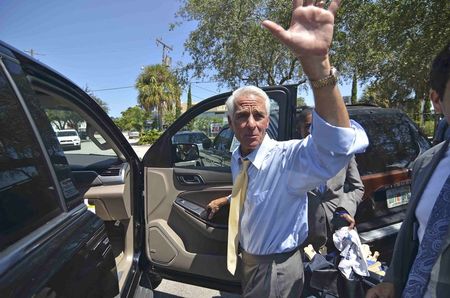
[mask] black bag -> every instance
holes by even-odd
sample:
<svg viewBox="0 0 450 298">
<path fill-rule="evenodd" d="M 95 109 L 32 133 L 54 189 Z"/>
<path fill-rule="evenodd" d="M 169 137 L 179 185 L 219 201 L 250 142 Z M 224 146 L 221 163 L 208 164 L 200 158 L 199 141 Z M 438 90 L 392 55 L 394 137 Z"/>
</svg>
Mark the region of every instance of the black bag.
<svg viewBox="0 0 450 298">
<path fill-rule="evenodd" d="M 361 276 L 354 275 L 350 281 L 337 268 L 340 258 L 339 256 L 334 257 L 329 261 L 323 256 L 317 253 L 310 262 L 305 262 L 305 283 L 302 297 L 328 297 L 363 298 L 365 295 L 365 291 L 368 287 Z"/>
</svg>

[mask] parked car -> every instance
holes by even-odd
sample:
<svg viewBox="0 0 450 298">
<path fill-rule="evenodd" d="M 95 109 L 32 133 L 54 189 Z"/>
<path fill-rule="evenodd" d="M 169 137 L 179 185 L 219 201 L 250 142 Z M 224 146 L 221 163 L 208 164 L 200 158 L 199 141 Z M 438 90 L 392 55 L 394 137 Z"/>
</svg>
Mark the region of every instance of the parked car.
<svg viewBox="0 0 450 298">
<path fill-rule="evenodd" d="M 68 129 L 64 130 L 60 130 L 56 131 L 56 135 L 60 144 L 63 148 L 65 150 L 72 149 L 79 150 L 81 147 L 81 140 L 79 136 L 77 131 L 73 129 Z"/>
<path fill-rule="evenodd" d="M 135 138 L 139 138 L 140 134 L 138 131 L 129 131 L 128 134 L 128 138 L 131 139 Z"/>
<path fill-rule="evenodd" d="M 229 163 L 192 163 L 185 160 L 209 155 L 212 160 L 217 154 L 194 143 L 182 149 L 192 149 L 180 163 L 180 144 L 175 144 L 174 137 L 178 133 L 188 130 L 189 124 L 198 119 L 207 121 L 212 109 L 222 107 L 231 93 L 221 94 L 198 103 L 176 120 L 150 148 L 141 161 L 125 137 L 108 116 L 84 91 L 66 78 L 25 54 L 0 41 L 0 292 L 2 297 L 60 296 L 83 297 L 91 296 L 151 297 L 153 289 L 165 278 L 221 290 L 240 292 L 240 273 L 233 276 L 226 270 L 227 224 L 228 209 L 223 207 L 211 221 L 206 218 L 206 206 L 211 199 L 230 194 L 232 187 L 232 179 Z M 367 225 L 358 217 L 361 232 L 382 228 L 401 221 L 405 205 L 396 206 L 396 187 L 409 185 L 407 168 L 410 162 L 428 146 L 409 121 L 404 119 L 407 125 L 391 126 L 393 133 L 379 140 L 387 150 L 401 150 L 389 158 L 388 175 L 378 175 L 379 171 L 366 173 L 367 205 L 362 207 L 361 216 L 367 216 Z M 268 133 L 272 138 L 282 141 L 291 139 L 297 93 L 295 85 L 263 88 L 271 100 L 271 117 Z M 82 151 L 64 152 L 52 127 L 52 115 L 61 113 L 85 122 L 87 138 Z M 380 150 L 375 138 L 368 133 L 374 146 L 367 151 L 376 154 Z M 394 140 L 404 142 L 409 141 L 414 151 L 396 145 Z M 379 216 L 380 222 L 372 226 L 372 216 Z M 368 110 L 359 117 L 373 117 Z M 388 209 L 388 201 L 395 205 Z M 410 137 L 402 137 L 409 131 Z M 377 122 L 378 127 L 386 124 Z M 365 161 L 359 160 L 361 167 Z"/>
<path fill-rule="evenodd" d="M 199 131 L 180 131 L 175 134 L 172 138 L 172 143 L 174 144 L 178 144 L 187 143 L 196 144 L 200 151 L 203 147 L 203 143 L 205 140 L 209 140 L 208 136 L 203 132 Z"/>
</svg>

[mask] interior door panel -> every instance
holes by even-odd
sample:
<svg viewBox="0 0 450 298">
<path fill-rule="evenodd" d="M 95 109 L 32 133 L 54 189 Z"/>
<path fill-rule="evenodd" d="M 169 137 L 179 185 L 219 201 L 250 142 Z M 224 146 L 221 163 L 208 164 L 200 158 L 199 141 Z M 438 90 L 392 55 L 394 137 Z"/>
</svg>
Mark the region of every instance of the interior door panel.
<svg viewBox="0 0 450 298">
<path fill-rule="evenodd" d="M 172 169 L 146 168 L 147 186 L 146 193 L 151 189 L 152 200 L 148 201 L 147 212 L 148 224 L 146 228 L 147 244 L 147 255 L 153 263 L 174 270 L 193 273 L 210 278 L 224 279 L 237 282 L 239 276 L 234 277 L 226 271 L 226 252 L 228 208 L 224 208 L 210 222 L 206 217 L 206 206 L 213 199 L 231 194 L 231 176 L 230 172 L 214 173 L 189 169 Z M 195 173 L 203 178 L 205 184 L 199 185 L 182 185 L 176 177 L 192 175 Z M 203 264 L 218 264 L 206 268 Z"/>
</svg>

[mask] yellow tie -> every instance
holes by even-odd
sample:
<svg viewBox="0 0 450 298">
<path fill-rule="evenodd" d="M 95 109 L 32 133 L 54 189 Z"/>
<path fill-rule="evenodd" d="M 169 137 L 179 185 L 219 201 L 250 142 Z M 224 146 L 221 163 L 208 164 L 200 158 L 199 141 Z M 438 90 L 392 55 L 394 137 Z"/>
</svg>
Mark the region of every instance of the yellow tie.
<svg viewBox="0 0 450 298">
<path fill-rule="evenodd" d="M 237 249 L 239 237 L 239 219 L 243 204 L 245 200 L 248 182 L 247 169 L 251 161 L 248 160 L 243 160 L 242 170 L 237 177 L 232 190 L 231 201 L 229 210 L 228 227 L 228 234 L 227 257 L 227 268 L 230 273 L 234 275 L 236 270 L 237 262 Z"/>
</svg>

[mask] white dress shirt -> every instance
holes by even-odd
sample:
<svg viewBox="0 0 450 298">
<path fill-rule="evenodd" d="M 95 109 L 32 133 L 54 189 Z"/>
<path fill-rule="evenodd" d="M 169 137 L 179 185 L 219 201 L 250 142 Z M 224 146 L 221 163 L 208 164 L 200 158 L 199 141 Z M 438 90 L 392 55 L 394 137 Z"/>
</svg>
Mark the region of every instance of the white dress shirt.
<svg viewBox="0 0 450 298">
<path fill-rule="evenodd" d="M 267 134 L 260 146 L 244 158 L 251 161 L 248 171 L 249 181 L 245 203 L 240 218 L 240 245 L 248 253 L 259 255 L 287 252 L 292 250 L 301 245 L 308 235 L 307 214 L 307 191 L 319 186 L 337 174 L 343 167 L 347 165 L 354 153 L 362 152 L 368 145 L 368 139 L 362 127 L 357 122 L 351 121 L 351 128 L 336 127 L 327 123 L 317 114 L 313 110 L 313 123 L 311 135 L 302 140 L 295 140 L 280 142 L 272 140 Z M 232 154 L 231 170 L 234 181 L 239 173 L 242 162 L 239 147 Z"/>
</svg>

